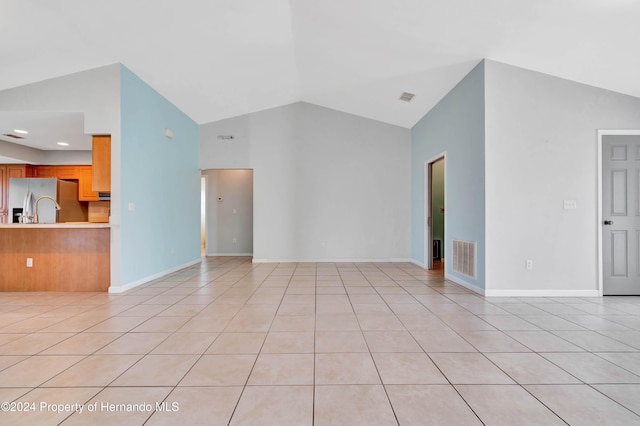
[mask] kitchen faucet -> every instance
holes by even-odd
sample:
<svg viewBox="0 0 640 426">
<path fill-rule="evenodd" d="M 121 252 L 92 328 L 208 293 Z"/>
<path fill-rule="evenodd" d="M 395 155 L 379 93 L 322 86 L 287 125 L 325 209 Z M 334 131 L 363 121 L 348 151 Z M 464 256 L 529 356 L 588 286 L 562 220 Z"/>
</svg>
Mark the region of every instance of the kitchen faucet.
<svg viewBox="0 0 640 426">
<path fill-rule="evenodd" d="M 49 196 L 45 195 L 37 198 L 34 204 L 34 222 L 32 222 L 36 224 L 39 223 L 38 218 L 38 204 L 40 200 L 45 198 L 49 199 L 55 203 L 55 209 L 57 210 L 61 210 L 61 207 L 54 198 L 53 198 Z"/>
</svg>

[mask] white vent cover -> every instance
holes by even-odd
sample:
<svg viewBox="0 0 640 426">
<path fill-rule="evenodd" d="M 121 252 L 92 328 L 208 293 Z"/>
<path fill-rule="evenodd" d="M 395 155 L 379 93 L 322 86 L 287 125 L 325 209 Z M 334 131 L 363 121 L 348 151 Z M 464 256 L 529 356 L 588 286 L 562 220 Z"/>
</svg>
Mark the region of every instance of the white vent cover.
<svg viewBox="0 0 640 426">
<path fill-rule="evenodd" d="M 10 137 L 16 139 L 24 139 L 24 137 L 22 136 L 17 135 L 9 133 L 5 133 L 4 136 Z"/>
<path fill-rule="evenodd" d="M 457 240 L 454 239 L 452 248 L 453 252 L 452 267 L 453 271 L 464 275 L 474 279 L 476 278 L 476 242 Z"/>
<path fill-rule="evenodd" d="M 411 93 L 405 92 L 404 92 L 400 95 L 399 100 L 407 102 L 409 102 L 413 99 L 415 95 Z"/>
</svg>

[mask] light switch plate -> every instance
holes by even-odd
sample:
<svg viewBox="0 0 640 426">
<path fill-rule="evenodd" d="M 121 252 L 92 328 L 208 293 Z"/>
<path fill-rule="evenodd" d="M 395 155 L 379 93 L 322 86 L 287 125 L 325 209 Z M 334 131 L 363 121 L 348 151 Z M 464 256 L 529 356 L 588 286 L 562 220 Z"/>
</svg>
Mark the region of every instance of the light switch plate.
<svg viewBox="0 0 640 426">
<path fill-rule="evenodd" d="M 576 200 L 564 200 L 564 209 L 567 210 L 577 209 L 577 204 Z"/>
</svg>

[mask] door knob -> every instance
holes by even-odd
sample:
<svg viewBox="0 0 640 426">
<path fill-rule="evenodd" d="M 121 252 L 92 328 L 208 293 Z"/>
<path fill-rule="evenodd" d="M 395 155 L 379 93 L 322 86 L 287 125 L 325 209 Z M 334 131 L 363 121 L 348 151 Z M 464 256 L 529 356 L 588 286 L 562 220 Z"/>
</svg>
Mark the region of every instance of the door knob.
<svg viewBox="0 0 640 426">
<path fill-rule="evenodd" d="M 609 220 L 605 220 L 604 223 L 604 225 L 613 225 L 613 221 Z"/>
</svg>

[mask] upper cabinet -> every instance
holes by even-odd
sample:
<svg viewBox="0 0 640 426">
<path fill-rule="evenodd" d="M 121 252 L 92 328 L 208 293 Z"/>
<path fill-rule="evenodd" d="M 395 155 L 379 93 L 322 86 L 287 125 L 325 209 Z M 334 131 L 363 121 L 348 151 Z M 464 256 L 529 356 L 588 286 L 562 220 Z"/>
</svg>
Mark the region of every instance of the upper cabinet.
<svg viewBox="0 0 640 426">
<path fill-rule="evenodd" d="M 13 165 L 7 165 L 7 169 L 8 177 L 27 177 L 50 178 L 55 178 L 63 180 L 71 180 L 78 181 L 79 186 L 78 201 L 98 201 L 98 192 L 92 190 L 92 180 L 93 174 L 91 165 L 36 165 L 32 166 L 28 165 L 21 165 L 22 169 Z"/>
<path fill-rule="evenodd" d="M 65 165 L 63 166 L 56 166 L 56 176 L 58 179 L 77 180 L 79 179 L 79 173 L 78 166 L 74 165 Z"/>
<path fill-rule="evenodd" d="M 4 164 L 0 166 L 0 223 L 7 223 L 9 219 L 8 202 L 9 183 L 11 178 L 17 178 L 32 177 L 32 169 L 31 165 L 19 164 Z"/>
<path fill-rule="evenodd" d="M 52 178 L 57 177 L 56 174 L 56 166 L 46 165 L 39 165 L 33 167 L 33 177 L 44 178 Z"/>
<path fill-rule="evenodd" d="M 32 174 L 27 177 L 50 178 L 54 178 L 72 180 L 79 180 L 78 165 L 60 165 L 56 166 L 52 165 L 36 165 L 32 167 Z"/>
<path fill-rule="evenodd" d="M 92 166 L 78 166 L 79 176 L 79 201 L 98 201 L 98 193 L 92 190 Z"/>
<path fill-rule="evenodd" d="M 111 192 L 111 139 L 110 135 L 98 135 L 93 136 L 92 155 L 92 170 L 93 174 L 92 179 L 92 190 L 98 192 Z"/>
</svg>

